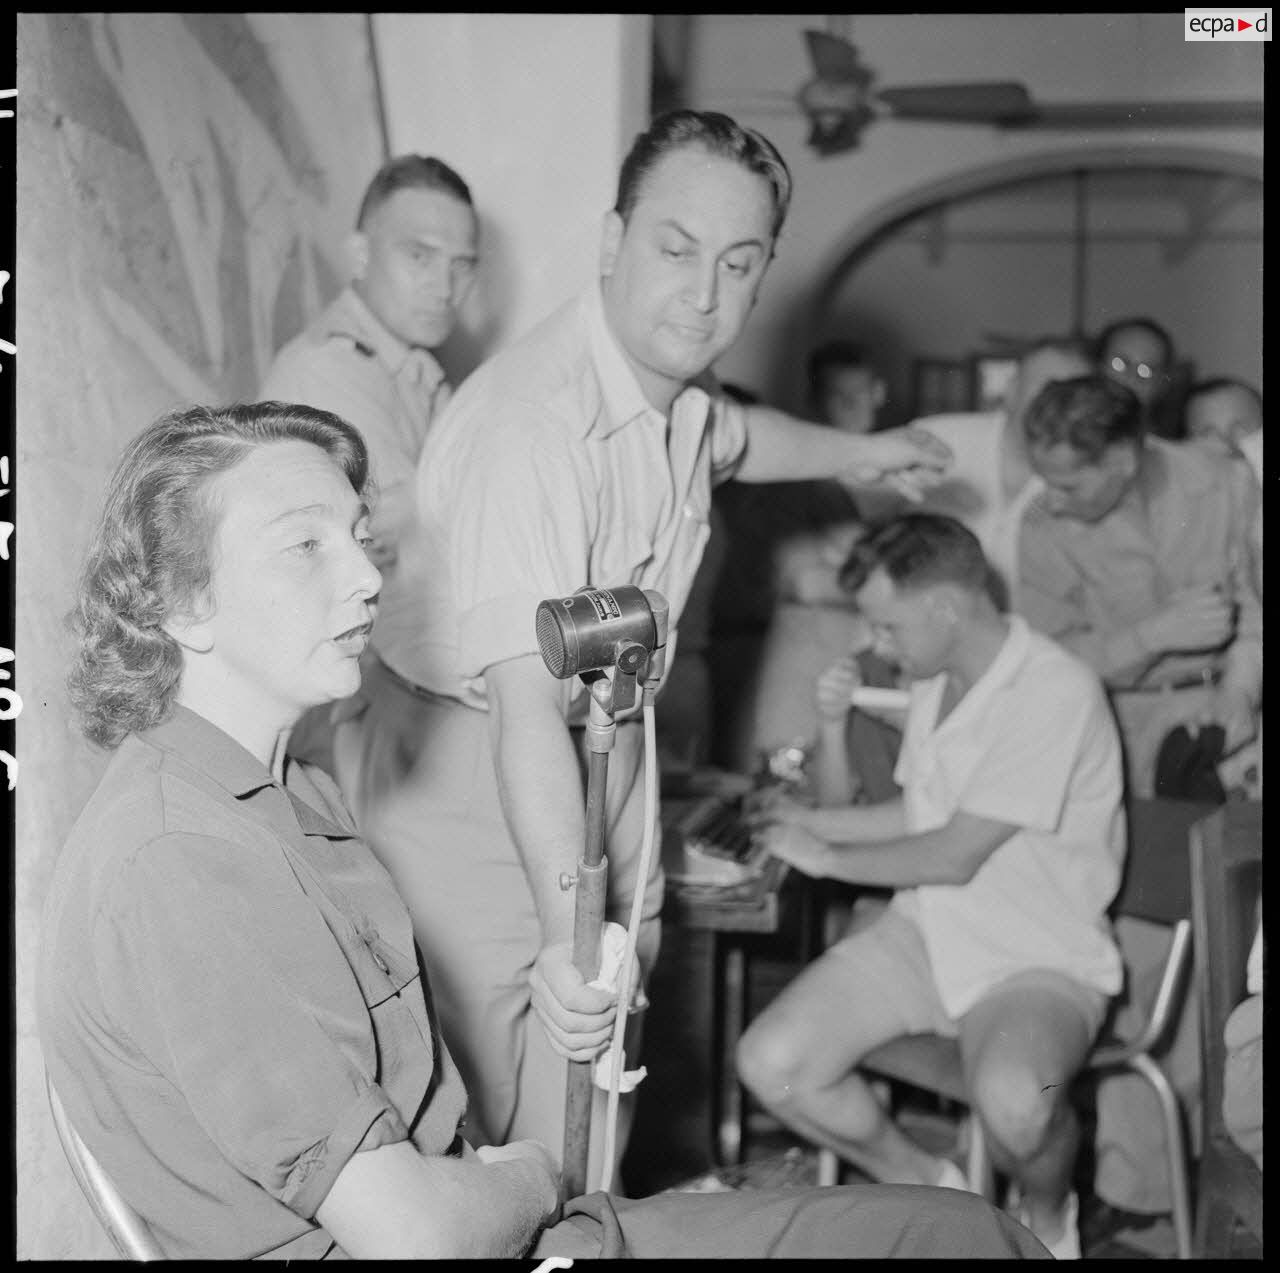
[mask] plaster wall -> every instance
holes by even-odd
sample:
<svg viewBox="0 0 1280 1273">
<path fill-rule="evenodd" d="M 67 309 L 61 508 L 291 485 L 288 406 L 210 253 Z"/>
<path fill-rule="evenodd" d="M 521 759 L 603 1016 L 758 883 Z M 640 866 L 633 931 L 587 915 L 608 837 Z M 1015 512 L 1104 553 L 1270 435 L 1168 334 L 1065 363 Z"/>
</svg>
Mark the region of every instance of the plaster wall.
<svg viewBox="0 0 1280 1273">
<path fill-rule="evenodd" d="M 355 14 L 62 14 L 18 15 L 17 224 L 17 447 L 12 482 L 17 515 L 16 680 L 25 704 L 16 726 L 19 763 L 15 831 L 16 1251 L 19 1259 L 99 1258 L 113 1254 L 81 1197 L 61 1154 L 46 1107 L 32 985 L 40 913 L 57 849 L 106 762 L 74 728 L 62 683 L 71 650 L 62 622 L 105 482 L 126 440 L 162 411 L 179 404 L 250 399 L 275 347 L 337 289 L 340 245 L 366 181 L 381 157 L 364 18 Z"/>
<path fill-rule="evenodd" d="M 921 194 L 981 168 L 1014 167 L 1130 146 L 1155 148 L 1167 156 L 1215 151 L 1229 157 L 1261 162 L 1262 129 L 1120 128 L 1017 132 L 976 125 L 879 119 L 866 130 L 858 150 L 822 158 L 805 146 L 808 124 L 789 98 L 812 75 L 801 33 L 806 27 L 826 28 L 826 14 L 698 14 L 688 28 L 687 102 L 698 108 L 723 109 L 764 132 L 780 148 L 796 179 L 792 209 L 757 308 L 741 341 L 721 361 L 718 372 L 794 409 L 803 405 L 803 358 L 827 316 L 817 303 L 849 251 L 884 221 L 891 210 L 908 211 Z M 1181 10 L 1155 14 L 862 14 L 851 17 L 850 37 L 883 86 L 999 79 L 1023 81 L 1035 99 L 1046 103 L 1235 98 L 1261 99 L 1264 45 L 1241 43 L 1187 43 Z M 1187 295 L 1196 306 L 1193 330 L 1186 299 L 1159 314 L 1184 346 L 1200 331 L 1231 329 L 1261 360 L 1260 255 L 1250 268 L 1245 317 L 1237 317 L 1236 294 L 1223 283 Z M 871 309 L 894 303 L 874 282 L 862 298 Z M 1098 291 L 1098 310 L 1113 298 Z"/>
<path fill-rule="evenodd" d="M 107 760 L 80 738 L 62 684 L 71 649 L 62 622 L 106 480 L 126 440 L 162 411 L 179 404 L 252 398 L 274 351 L 336 293 L 344 280 L 343 244 L 365 185 L 387 152 L 432 152 L 456 165 L 471 185 L 482 215 L 484 263 L 471 306 L 443 358 L 454 379 L 593 278 L 601 216 L 612 203 L 618 163 L 647 115 L 649 18 L 641 14 L 180 14 L 19 14 L 18 229 L 18 440 L 13 472 L 19 528 L 16 678 L 25 702 L 17 727 L 15 914 L 17 1253 L 21 1259 L 109 1258 L 112 1254 L 64 1164 L 47 1110 L 32 994 L 40 913 L 56 853 Z M 378 106 L 376 70 L 382 73 L 386 129 Z"/>
<path fill-rule="evenodd" d="M 392 152 L 432 152 L 456 166 L 469 183 L 481 217 L 483 263 L 460 328 L 441 356 L 456 383 L 480 359 L 534 324 L 594 279 L 603 214 L 613 205 L 619 165 L 635 134 L 648 124 L 649 16 L 634 14 L 462 14 L 386 13 L 376 15 L 375 25 Z"/>
</svg>

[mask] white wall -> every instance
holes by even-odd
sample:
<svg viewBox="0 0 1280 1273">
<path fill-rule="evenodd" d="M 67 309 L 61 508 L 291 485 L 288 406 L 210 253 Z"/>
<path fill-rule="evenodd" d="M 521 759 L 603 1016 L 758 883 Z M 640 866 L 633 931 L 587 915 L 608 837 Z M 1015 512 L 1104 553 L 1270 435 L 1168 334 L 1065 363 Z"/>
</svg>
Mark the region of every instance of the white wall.
<svg viewBox="0 0 1280 1273">
<path fill-rule="evenodd" d="M 812 76 L 801 32 L 806 26 L 825 28 L 825 15 L 701 15 L 693 21 L 689 52 L 690 106 L 728 110 L 743 122 L 759 128 L 777 144 L 793 171 L 797 190 L 778 255 L 746 334 L 720 364 L 719 373 L 799 406 L 800 362 L 812 336 L 812 301 L 845 253 L 885 207 L 908 204 L 912 192 L 979 167 L 1007 163 L 1041 154 L 1141 143 L 1199 151 L 1207 146 L 1257 158 L 1262 155 L 1262 129 L 1003 131 L 984 126 L 877 120 L 866 130 L 859 150 L 821 159 L 804 145 L 808 124 L 784 98 Z M 1263 48 L 1257 44 L 1184 42 L 1182 10 L 1162 14 L 866 14 L 852 17 L 850 36 L 882 86 L 967 80 L 1011 79 L 1023 81 L 1036 99 L 1048 102 L 1157 99 L 1261 97 Z"/>
<path fill-rule="evenodd" d="M 433 153 L 456 167 L 469 183 L 483 223 L 481 279 L 464 313 L 464 331 L 446 348 L 443 360 L 454 377 L 473 366 L 476 358 L 515 337 L 595 278 L 602 216 L 613 203 L 620 160 L 648 119 L 650 17 L 637 14 L 490 14 L 401 13 L 376 15 L 375 30 L 392 153 Z"/>
<path fill-rule="evenodd" d="M 1050 197 L 1025 199 L 1023 190 L 952 206 L 936 239 L 920 224 L 875 244 L 839 281 L 823 308 L 822 331 L 860 341 L 890 383 L 890 400 L 883 422 L 898 423 L 912 411 L 911 364 L 915 357 L 958 359 L 1000 347 L 994 336 L 1027 337 L 1071 332 L 1075 315 L 1076 250 L 1072 236 L 1073 205 L 1069 179 L 1059 178 Z M 1140 313 L 1154 315 L 1169 328 L 1180 356 L 1191 360 L 1195 376 L 1232 375 L 1262 386 L 1261 186 L 1186 243 L 1187 209 L 1159 191 L 1155 179 L 1147 196 L 1128 206 L 1094 196 L 1093 234 L 1083 252 L 1081 315 L 1085 332 L 1096 332 L 1109 319 Z"/>
</svg>

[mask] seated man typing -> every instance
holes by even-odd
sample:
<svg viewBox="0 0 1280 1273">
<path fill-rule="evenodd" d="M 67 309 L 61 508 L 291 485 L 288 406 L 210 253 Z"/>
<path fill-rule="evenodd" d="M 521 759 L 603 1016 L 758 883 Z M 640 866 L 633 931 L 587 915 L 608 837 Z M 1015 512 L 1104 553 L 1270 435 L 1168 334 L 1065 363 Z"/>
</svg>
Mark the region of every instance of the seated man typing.
<svg viewBox="0 0 1280 1273">
<path fill-rule="evenodd" d="M 852 932 L 798 976 L 744 1034 L 737 1059 L 744 1083 L 785 1123 L 881 1180 L 964 1185 L 957 1167 L 926 1152 L 895 1126 L 854 1067 L 872 1049 L 901 1034 L 931 1032 L 958 1036 L 973 1108 L 989 1141 L 993 1162 L 1019 1186 L 1023 1219 L 1056 1255 L 1079 1254 L 1071 1180 L 1079 1131 L 1067 1095 L 1122 976 L 1106 913 L 1120 880 L 1124 848 L 1120 748 L 1101 685 L 1087 666 L 994 605 L 988 591 L 987 563 L 974 535 L 952 518 L 920 512 L 890 522 L 856 546 L 842 576 L 876 633 L 878 650 L 902 666 L 913 680 L 897 771 L 902 798 L 868 806 L 808 808 L 784 800 L 763 811 L 767 849 L 811 876 L 895 889 L 891 904 L 871 925 Z"/>
<path fill-rule="evenodd" d="M 114 753 L 55 866 L 45 910 L 36 1004 L 45 1063 L 73 1128 L 171 1258 L 572 1257 L 630 1252 L 640 1256 L 1044 1256 L 1033 1235 L 978 1200 L 937 1190 L 874 1187 L 667 1195 L 630 1202 L 597 1194 L 563 1203 L 556 1154 L 533 1139 L 472 1148 L 458 1132 L 468 1095 L 439 1028 L 403 900 L 358 833 L 332 780 L 288 754 L 290 731 L 306 710 L 356 691 L 382 579 L 369 560 L 368 455 L 358 431 L 328 411 L 272 402 L 175 412 L 138 435 L 115 473 L 86 564 L 75 614 L 79 647 L 70 685 L 88 737 Z M 567 1027 L 584 1061 L 606 1044 L 615 1006 Z"/>
</svg>

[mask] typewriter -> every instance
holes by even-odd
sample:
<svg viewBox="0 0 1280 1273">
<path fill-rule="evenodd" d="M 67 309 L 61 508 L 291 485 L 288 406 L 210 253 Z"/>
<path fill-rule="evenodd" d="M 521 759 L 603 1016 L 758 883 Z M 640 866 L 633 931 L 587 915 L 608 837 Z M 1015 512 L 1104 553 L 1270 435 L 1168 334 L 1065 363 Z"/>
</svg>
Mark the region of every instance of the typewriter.
<svg viewBox="0 0 1280 1273">
<path fill-rule="evenodd" d="M 670 820 L 664 819 L 664 868 L 670 882 L 688 886 L 724 887 L 744 883 L 760 875 L 768 858 L 757 837 L 742 819 L 743 796 L 708 795 L 691 801 L 680 801 Z"/>
<path fill-rule="evenodd" d="M 685 891 L 721 891 L 729 898 L 775 888 L 787 872 L 786 864 L 767 853 L 758 835 L 743 818 L 743 804 L 752 793 L 771 788 L 797 793 L 806 783 L 807 748 L 798 740 L 762 753 L 754 775 L 712 770 L 663 775 L 663 863 L 668 882 Z"/>
</svg>

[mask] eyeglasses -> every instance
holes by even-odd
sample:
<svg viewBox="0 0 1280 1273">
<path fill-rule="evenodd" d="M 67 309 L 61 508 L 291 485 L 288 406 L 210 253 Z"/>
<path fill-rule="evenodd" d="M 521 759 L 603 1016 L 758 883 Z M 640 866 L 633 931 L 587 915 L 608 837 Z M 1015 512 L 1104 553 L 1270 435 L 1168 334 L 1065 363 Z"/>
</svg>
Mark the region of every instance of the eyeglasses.
<svg viewBox="0 0 1280 1273">
<path fill-rule="evenodd" d="M 1120 374 L 1124 374 L 1131 370 L 1140 379 L 1146 380 L 1151 379 L 1159 374 L 1159 370 L 1144 362 L 1133 363 L 1118 355 L 1111 358 L 1109 364 L 1112 370 Z"/>
</svg>

